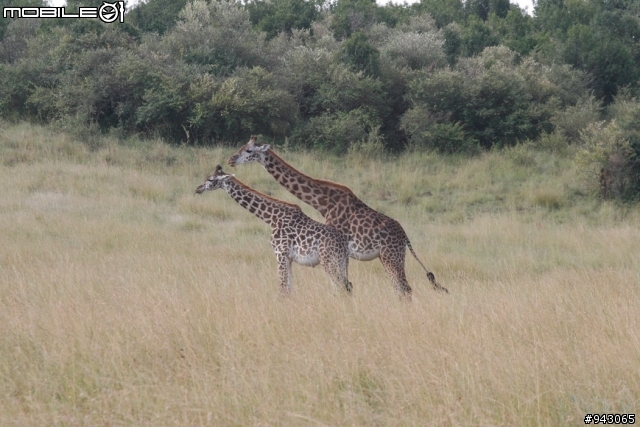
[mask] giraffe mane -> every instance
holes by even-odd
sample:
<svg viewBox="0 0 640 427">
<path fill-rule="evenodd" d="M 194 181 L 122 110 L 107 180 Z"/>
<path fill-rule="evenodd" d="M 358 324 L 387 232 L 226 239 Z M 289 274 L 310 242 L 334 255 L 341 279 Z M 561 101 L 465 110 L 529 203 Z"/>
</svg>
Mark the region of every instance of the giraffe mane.
<svg viewBox="0 0 640 427">
<path fill-rule="evenodd" d="M 261 197 L 276 203 L 284 205 L 301 210 L 300 206 L 296 204 L 287 202 L 265 194 L 245 184 L 238 180 L 233 176 L 232 176 L 231 180 L 244 189 L 257 195 Z"/>
<path fill-rule="evenodd" d="M 278 155 L 271 149 L 267 150 L 268 154 L 269 153 L 283 164 L 292 169 L 297 171 L 301 175 L 305 178 L 311 181 L 319 183 L 325 186 L 328 186 L 344 192 L 350 195 L 355 196 L 351 189 L 346 186 L 328 180 L 316 179 L 312 178 L 307 175 L 296 169 L 288 163 Z"/>
</svg>

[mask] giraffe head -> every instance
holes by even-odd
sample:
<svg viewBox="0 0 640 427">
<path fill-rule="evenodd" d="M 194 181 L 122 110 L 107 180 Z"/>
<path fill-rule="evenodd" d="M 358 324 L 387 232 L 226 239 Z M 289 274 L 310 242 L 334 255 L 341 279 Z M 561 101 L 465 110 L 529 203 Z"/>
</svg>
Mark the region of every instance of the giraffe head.
<svg viewBox="0 0 640 427">
<path fill-rule="evenodd" d="M 249 163 L 256 161 L 260 162 L 264 157 L 265 152 L 270 149 L 270 145 L 266 144 L 262 145 L 256 143 L 256 137 L 252 136 L 247 144 L 243 146 L 233 155 L 229 158 L 228 163 L 230 166 L 234 167 L 239 164 Z"/>
<path fill-rule="evenodd" d="M 217 165 L 214 173 L 205 180 L 204 183 L 197 187 L 196 192 L 198 195 L 208 190 L 215 190 L 221 188 L 224 182 L 234 177 L 234 175 L 223 172 L 221 166 Z"/>
</svg>

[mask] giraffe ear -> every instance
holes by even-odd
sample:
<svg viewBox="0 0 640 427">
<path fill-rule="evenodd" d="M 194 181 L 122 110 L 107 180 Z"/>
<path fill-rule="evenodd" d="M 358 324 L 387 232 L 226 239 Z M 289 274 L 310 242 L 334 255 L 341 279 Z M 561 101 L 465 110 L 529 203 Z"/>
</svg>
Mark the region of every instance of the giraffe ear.
<svg viewBox="0 0 640 427">
<path fill-rule="evenodd" d="M 265 152 L 270 149 L 270 145 L 269 144 L 265 144 L 258 147 L 257 148 L 258 152 L 259 151 Z"/>
</svg>

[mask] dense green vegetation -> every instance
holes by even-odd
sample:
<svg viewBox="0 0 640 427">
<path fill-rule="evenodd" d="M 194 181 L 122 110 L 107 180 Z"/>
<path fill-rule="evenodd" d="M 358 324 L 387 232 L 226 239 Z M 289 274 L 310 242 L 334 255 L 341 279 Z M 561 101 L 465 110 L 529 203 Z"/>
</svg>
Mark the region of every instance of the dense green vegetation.
<svg viewBox="0 0 640 427">
<path fill-rule="evenodd" d="M 7 19 L 0 20 L 0 118 L 50 123 L 84 136 L 100 133 L 157 137 L 176 143 L 201 144 L 245 140 L 250 133 L 289 147 L 312 147 L 341 154 L 356 146 L 377 147 L 396 152 L 407 148 L 470 153 L 529 141 L 556 146 L 579 145 L 578 164 L 604 197 L 635 198 L 640 192 L 640 102 L 637 98 L 640 78 L 640 3 L 636 0 L 538 0 L 532 17 L 506 0 L 424 0 L 411 6 L 378 5 L 372 0 L 252 0 L 243 4 L 231 1 L 184 1 L 150 0 L 129 11 L 123 24 L 103 24 L 97 20 Z M 0 0 L 0 6 L 42 3 L 35 0 Z M 70 7 L 77 7 L 83 1 L 72 1 Z"/>
</svg>

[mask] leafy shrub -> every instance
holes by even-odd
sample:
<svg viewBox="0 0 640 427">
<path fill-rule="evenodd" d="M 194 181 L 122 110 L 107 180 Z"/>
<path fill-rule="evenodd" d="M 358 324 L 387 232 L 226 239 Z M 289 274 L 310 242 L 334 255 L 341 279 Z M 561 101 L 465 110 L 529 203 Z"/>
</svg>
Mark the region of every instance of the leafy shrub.
<svg viewBox="0 0 640 427">
<path fill-rule="evenodd" d="M 236 3 L 224 1 L 214 1 L 208 4 L 201 0 L 197 0 L 188 4 L 180 14 L 180 19 L 173 30 L 169 32 L 163 40 L 167 51 L 172 57 L 183 60 L 188 63 L 207 65 L 213 73 L 220 75 L 230 75 L 235 68 L 258 65 L 262 65 L 262 53 L 265 37 L 264 33 L 260 33 L 253 31 L 249 17 L 249 12 Z"/>
<path fill-rule="evenodd" d="M 444 41 L 438 32 L 395 32 L 389 38 L 382 49 L 382 53 L 389 58 L 389 61 L 398 67 L 407 67 L 411 69 L 420 69 L 426 67 L 441 67 L 446 64 L 446 58 L 443 48 Z"/>
<path fill-rule="evenodd" d="M 545 208 L 549 210 L 556 210 L 562 207 L 565 203 L 565 199 L 563 195 L 557 191 L 552 191 L 539 189 L 534 193 L 532 202 L 537 205 Z"/>
<path fill-rule="evenodd" d="M 280 33 L 286 33 L 291 34 L 293 29 L 310 29 L 313 21 L 317 18 L 319 13 L 313 1 L 297 0 L 275 0 L 271 1 L 259 0 L 254 0 L 247 3 L 247 9 L 250 15 L 251 22 L 258 28 L 266 33 L 268 38 L 272 38 L 276 36 Z"/>
<path fill-rule="evenodd" d="M 542 133 L 538 139 L 535 144 L 538 148 L 551 153 L 563 154 L 567 152 L 569 147 L 568 140 L 561 132 L 556 131 L 552 133 Z"/>
<path fill-rule="evenodd" d="M 367 29 L 380 20 L 379 12 L 375 0 L 338 0 L 335 4 L 332 9 L 333 14 L 331 22 L 331 28 L 335 37 L 340 40 L 349 38 L 354 33 L 358 31 Z"/>
<path fill-rule="evenodd" d="M 591 95 L 580 99 L 575 105 L 571 105 L 561 110 L 552 118 L 552 122 L 557 130 L 571 142 L 577 142 L 580 137 L 580 132 L 586 128 L 590 124 L 596 122 L 600 119 L 601 111 L 601 104 Z"/>
<path fill-rule="evenodd" d="M 609 106 L 608 113 L 610 117 L 612 117 L 622 134 L 622 138 L 629 141 L 629 145 L 632 152 L 629 159 L 630 165 L 629 173 L 630 189 L 630 197 L 637 198 L 640 196 L 640 101 L 628 93 L 624 92 L 615 98 L 614 102 Z"/>
<path fill-rule="evenodd" d="M 462 21 L 464 14 L 463 8 L 465 4 L 459 0 L 422 0 L 413 7 L 421 14 L 427 14 L 433 18 L 438 28 L 441 28 L 453 22 Z"/>
<path fill-rule="evenodd" d="M 487 23 L 473 15 L 468 18 L 466 25 L 461 29 L 461 54 L 466 57 L 470 57 L 482 53 L 485 48 L 498 45 L 499 39 L 497 35 L 492 30 L 488 23 Z"/>
<path fill-rule="evenodd" d="M 590 85 L 598 98 L 604 99 L 608 104 L 616 94 L 619 87 L 637 83 L 639 75 L 637 65 L 633 57 L 633 53 L 627 44 L 620 40 L 617 34 L 610 35 L 603 31 L 598 31 L 594 26 L 578 24 L 569 28 L 567 32 L 567 39 L 563 47 L 563 58 L 565 62 L 588 72 L 592 77 Z"/>
<path fill-rule="evenodd" d="M 365 140 L 369 140 L 369 134 L 378 132 L 380 124 L 363 109 L 356 109 L 347 112 L 325 113 L 317 117 L 313 118 L 303 127 L 295 131 L 291 139 L 294 144 L 314 147 L 337 154 L 345 154 L 351 145 Z"/>
<path fill-rule="evenodd" d="M 543 132 L 550 132 L 553 126 L 551 120 L 558 107 L 563 104 L 563 93 L 553 82 L 550 76 L 552 68 L 543 66 L 530 59 L 519 61 L 514 52 L 505 47 L 491 47 L 475 58 L 463 58 L 451 69 L 438 70 L 432 73 L 418 73 L 409 83 L 409 100 L 413 108 L 420 107 L 421 109 L 405 113 L 402 122 L 405 130 L 413 139 L 417 133 L 424 132 L 435 123 L 456 124 L 440 129 L 446 135 L 461 135 L 459 131 L 464 131 L 466 141 L 476 141 L 483 148 L 516 144 L 517 140 L 534 139 Z M 420 116 L 427 118 L 427 122 L 421 122 Z"/>
<path fill-rule="evenodd" d="M 174 141 L 189 140 L 190 136 L 184 127 L 189 113 L 190 100 L 188 96 L 191 83 L 197 76 L 196 70 L 185 63 L 178 62 L 154 74 L 155 84 L 145 89 L 141 99 L 140 105 L 135 109 L 136 127 L 150 136 L 154 134 Z"/>
<path fill-rule="evenodd" d="M 38 19 L 17 19 L 11 20 L 2 18 L 2 21 L 6 21 L 9 23 L 6 27 L 5 33 L 0 43 L 0 63 L 3 62 L 10 64 L 16 63 L 24 54 L 27 50 L 28 41 L 36 35 L 37 31 L 42 21 Z"/>
<path fill-rule="evenodd" d="M 618 127 L 623 134 L 623 138 L 629 141 L 636 155 L 640 155 L 640 100 L 628 93 L 624 92 L 617 96 L 613 103 L 608 106 L 607 111 L 607 116 L 611 119 L 616 121 Z"/>
<path fill-rule="evenodd" d="M 408 136 L 409 142 L 409 146 L 414 149 L 423 148 L 434 149 L 443 153 L 466 152 L 474 151 L 477 145 L 475 141 L 466 134 L 462 126 L 458 123 L 439 123 L 431 117 L 429 112 L 422 108 L 419 107 L 408 110 L 402 118 L 401 128 Z"/>
<path fill-rule="evenodd" d="M 205 138 L 211 138 L 221 140 L 234 141 L 243 139 L 247 134 L 258 133 L 280 138 L 284 138 L 297 117 L 297 106 L 292 96 L 278 87 L 273 74 L 260 67 L 249 69 L 244 68 L 238 70 L 220 85 L 216 87 L 211 98 L 204 102 L 196 104 L 192 111 L 188 120 L 190 127 Z"/>
<path fill-rule="evenodd" d="M 461 51 L 462 42 L 461 33 L 461 29 L 459 25 L 455 23 L 451 23 L 442 29 L 442 33 L 444 40 L 442 47 L 448 62 L 452 67 L 456 63 Z"/>
<path fill-rule="evenodd" d="M 328 69 L 323 81 L 317 90 L 318 101 L 318 105 L 326 111 L 350 111 L 359 108 L 367 109 L 372 114 L 376 114 L 384 100 L 381 82 L 377 79 L 359 73 L 355 73 L 340 64 L 332 66 Z"/>
<path fill-rule="evenodd" d="M 368 40 L 367 35 L 361 31 L 355 33 L 344 42 L 341 49 L 341 57 L 344 63 L 356 71 L 361 71 L 370 76 L 377 76 L 380 71 L 379 59 L 380 53 Z"/>
<path fill-rule="evenodd" d="M 404 23 L 398 24 L 396 28 L 403 32 L 411 32 L 420 34 L 429 33 L 435 33 L 439 30 L 435 21 L 430 14 L 425 13 L 425 14 L 414 15 L 409 17 L 408 22 Z"/>
<path fill-rule="evenodd" d="M 305 119 L 318 114 L 322 111 L 322 101 L 318 92 L 321 86 L 329 80 L 328 76 L 333 65 L 333 53 L 325 48 L 317 48 L 306 46 L 299 46 L 289 51 L 285 54 L 281 63 L 276 69 L 276 74 L 279 78 L 281 87 L 291 93 L 299 106 L 301 117 Z"/>
<path fill-rule="evenodd" d="M 127 18 L 134 25 L 144 32 L 154 32 L 161 35 L 173 28 L 177 21 L 181 10 L 186 6 L 188 0 L 147 0 L 149 1 L 139 3 L 127 13 Z"/>
<path fill-rule="evenodd" d="M 315 48 L 307 46 L 300 46 L 289 52 L 284 58 L 278 74 L 283 88 L 292 95 L 299 106 L 300 118 L 305 119 L 297 127 L 291 138 L 291 144 L 309 145 L 313 135 L 318 135 L 318 139 L 311 145 L 320 148 L 327 144 L 327 149 L 339 152 L 345 151 L 350 142 L 363 140 L 372 126 L 379 125 L 385 106 L 382 82 L 361 72 L 355 72 L 343 63 L 336 63 L 335 56 L 339 52 L 331 52 L 325 48 Z M 346 135 L 338 136 L 339 129 L 343 129 Z M 361 119 L 366 116 L 366 121 Z"/>
<path fill-rule="evenodd" d="M 499 34 L 502 44 L 521 55 L 527 55 L 535 48 L 538 42 L 534 35 L 534 28 L 535 22 L 533 17 L 529 15 L 521 8 L 515 6 L 510 8 L 506 16 L 503 20 L 496 15 L 491 15 L 488 20 L 489 24 L 495 33 Z"/>
<path fill-rule="evenodd" d="M 380 132 L 380 125 L 370 130 L 367 135 L 366 139 L 354 142 L 351 143 L 348 149 L 348 153 L 353 156 L 356 156 L 367 160 L 374 159 L 381 159 L 384 155 L 386 153 L 384 139 Z"/>
<path fill-rule="evenodd" d="M 589 187 L 604 199 L 614 198 L 623 199 L 634 197 L 633 191 L 637 186 L 637 181 L 633 173 L 634 153 L 628 140 L 624 138 L 622 130 L 614 120 L 608 123 L 600 122 L 591 124 L 581 133 L 582 147 L 576 156 L 576 161 Z"/>
</svg>

